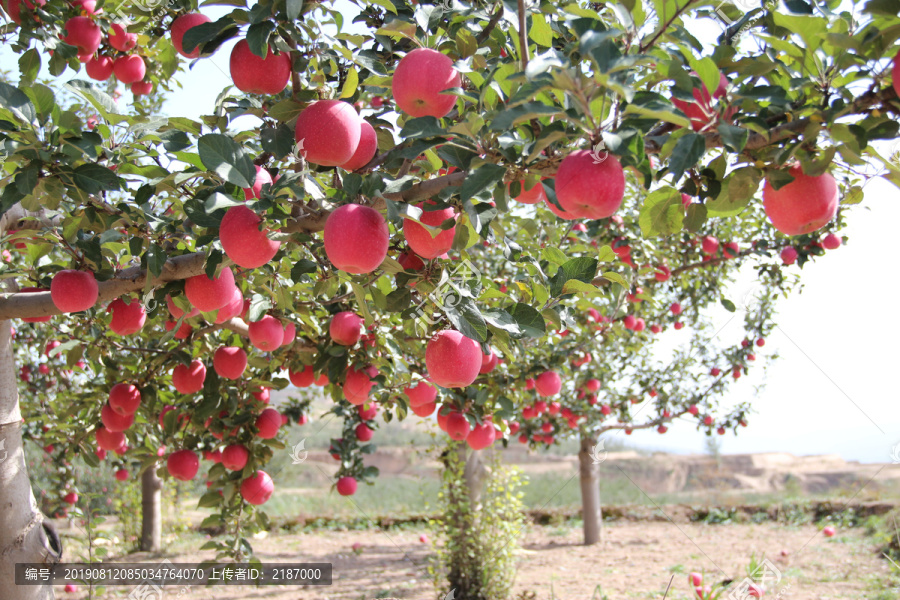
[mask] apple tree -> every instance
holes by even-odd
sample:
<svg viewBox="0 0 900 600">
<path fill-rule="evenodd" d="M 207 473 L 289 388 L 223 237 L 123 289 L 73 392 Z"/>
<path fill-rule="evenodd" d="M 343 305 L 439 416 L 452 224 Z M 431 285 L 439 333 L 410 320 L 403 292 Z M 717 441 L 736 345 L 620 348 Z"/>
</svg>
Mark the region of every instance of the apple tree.
<svg viewBox="0 0 900 600">
<path fill-rule="evenodd" d="M 436 415 L 451 437 L 475 448 L 490 446 L 532 399 L 499 386 L 562 364 L 551 331 L 572 328 L 570 351 L 591 353 L 622 422 L 629 423 L 622 399 L 655 384 L 662 400 L 645 426 L 724 392 L 724 380 L 702 380 L 713 353 L 671 357 L 690 374 L 682 385 L 671 383 L 672 369 L 639 370 L 653 361 L 652 344 L 633 326 L 662 324 L 669 301 L 684 301 L 696 347 L 704 338 L 701 309 L 722 299 L 722 285 L 739 263 L 700 258 L 706 236 L 740 244 L 721 249 L 754 261 L 761 274 L 763 307 L 746 323 L 752 338 L 771 327 L 770 298 L 791 286 L 773 253 L 784 247 L 788 263 L 815 255 L 822 230 L 837 232 L 861 195 L 867 167 L 877 166 L 896 184 L 898 169 L 878 154 L 877 141 L 897 138 L 898 97 L 888 72 L 900 28 L 890 3 L 871 2 L 848 14 L 794 0 L 783 8 L 767 5 L 741 15 L 735 7 L 686 0 L 620 4 L 555 2 L 449 3 L 356 2 L 360 32 L 346 30 L 346 16 L 327 5 L 286 0 L 221 2 L 229 11 L 214 21 L 185 0 L 158 7 L 6 0 L 6 35 L 18 57 L 19 81 L 0 83 L 0 134 L 5 150 L 0 235 L 9 247 L 0 311 L 0 426 L 10 457 L 0 465 L 0 498 L 8 510 L 0 526 L 4 560 L 0 580 L 15 600 L 52 597 L 50 587 L 11 585 L 13 563 L 59 561 L 61 550 L 34 501 L 22 451 L 22 428 L 47 424 L 62 458 L 96 462 L 101 449 L 138 464 L 149 488 L 159 477 L 194 480 L 205 452 L 209 490 L 199 501 L 232 538 L 209 544 L 219 557 L 245 558 L 253 553 L 245 533 L 268 525 L 261 507 L 275 490 L 265 464 L 279 450 L 283 416 L 267 403 L 269 389 L 320 382 L 345 420 L 345 434 L 332 448 L 340 460 L 335 489 L 346 496 L 378 475 L 363 459 L 375 422 L 365 406 L 377 399 L 386 418 Z M 230 56 L 231 86 L 198 119 L 151 110 L 147 95 L 176 89 L 173 75 L 237 39 Z M 23 343 L 59 342 L 54 360 L 87 370 L 78 387 L 19 403 L 12 320 L 47 319 L 16 327 Z M 696 23 L 717 27 L 718 9 L 732 21 L 717 40 L 698 40 Z M 588 305 L 610 321 L 590 338 L 583 316 Z M 35 82 L 41 69 L 66 82 L 65 91 Z M 568 366 L 553 387 L 582 385 Z M 748 358 L 746 350 L 725 350 L 732 368 Z M 130 98 L 113 101 L 115 82 L 129 86 Z M 491 371 L 490 347 L 505 359 L 501 369 Z M 644 283 L 665 265 L 669 281 Z M 255 127 L 236 131 L 237 118 L 252 119 Z M 76 93 L 80 110 L 61 99 Z M 642 303 L 626 311 L 629 293 Z M 740 422 L 739 412 L 716 423 Z"/>
</svg>

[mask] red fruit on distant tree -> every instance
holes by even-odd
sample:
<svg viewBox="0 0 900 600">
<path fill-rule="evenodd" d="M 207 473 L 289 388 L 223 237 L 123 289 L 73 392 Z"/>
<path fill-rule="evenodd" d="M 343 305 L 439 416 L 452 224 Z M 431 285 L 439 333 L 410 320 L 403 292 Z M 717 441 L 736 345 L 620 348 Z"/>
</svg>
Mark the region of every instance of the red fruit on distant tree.
<svg viewBox="0 0 900 600">
<path fill-rule="evenodd" d="M 403 233 L 411 249 L 422 258 L 433 259 L 443 255 L 451 249 L 455 233 L 455 225 L 445 230 L 439 230 L 440 226 L 446 221 L 456 219 L 456 212 L 454 208 L 450 207 L 442 209 L 431 210 L 433 203 L 419 203 L 417 207 L 423 211 L 419 218 L 420 223 L 409 219 L 403 219 Z M 435 236 L 422 224 L 438 229 Z"/>
<path fill-rule="evenodd" d="M 110 325 L 110 329 L 115 333 L 122 336 L 126 336 L 136 333 L 141 330 L 146 321 L 147 316 L 144 307 L 137 299 L 131 298 L 117 298 L 108 305 L 107 312 L 113 313 Z"/>
<path fill-rule="evenodd" d="M 738 242 L 732 242 L 734 241 L 724 244 L 723 253 L 724 258 L 732 258 L 737 257 L 740 252 L 740 247 Z"/>
<path fill-rule="evenodd" d="M 430 380 L 437 385 L 449 388 L 466 387 L 475 381 L 481 368 L 482 354 L 479 344 L 475 341 L 454 330 L 444 330 L 434 335 L 427 343 L 425 361 Z"/>
<path fill-rule="evenodd" d="M 829 525 L 829 526 L 824 527 L 822 531 L 826 538 L 827 537 L 832 537 L 836 534 L 836 530 L 835 527 Z"/>
<path fill-rule="evenodd" d="M 633 330 L 637 322 L 637 318 L 632 315 L 627 315 L 621 320 L 626 329 Z"/>
<path fill-rule="evenodd" d="M 78 16 L 68 19 L 64 25 L 65 35 L 61 37 L 62 41 L 77 48 L 79 56 L 84 55 L 90 56 L 94 54 L 100 46 L 102 42 L 102 33 L 101 29 L 91 18 L 82 16 Z"/>
<path fill-rule="evenodd" d="M 659 425 L 657 429 L 658 433 L 663 434 L 667 432 L 668 428 L 664 425 Z"/>
<path fill-rule="evenodd" d="M 609 153 L 604 160 L 598 162 L 597 155 L 586 150 L 579 150 L 571 153 L 565 157 L 559 167 L 556 178 L 556 192 L 559 203 L 563 210 L 579 218 L 600 219 L 610 217 L 618 210 L 624 197 L 625 183 L 624 172 L 618 159 Z"/>
<path fill-rule="evenodd" d="M 348 204 L 340 207 L 330 214 L 324 228 L 324 245 L 329 261 L 337 268 L 346 272 L 358 274 L 372 272 L 382 263 L 387 254 L 389 235 L 387 223 L 379 212 L 371 208 L 355 204 Z"/>
<path fill-rule="evenodd" d="M 62 270 L 53 277 L 50 288 L 51 298 L 54 304 L 61 312 L 68 313 L 84 311 L 92 307 L 96 304 L 99 294 L 99 287 L 93 272 L 72 270 Z"/>
<path fill-rule="evenodd" d="M 719 240 L 712 236 L 706 236 L 702 238 L 701 244 L 701 248 L 704 253 L 711 255 L 716 253 L 718 249 L 719 245 Z"/>
<path fill-rule="evenodd" d="M 728 79 L 720 72 L 720 79 L 716 89 L 711 96 L 706 85 L 702 83 L 700 88 L 695 87 L 692 91 L 694 102 L 686 101 L 676 98 L 672 98 L 672 103 L 690 119 L 692 128 L 696 131 L 707 129 L 719 119 L 719 113 L 713 105 L 714 101 L 725 96 L 727 91 Z M 735 113 L 735 108 L 728 108 L 724 114 L 727 120 Z"/>
<path fill-rule="evenodd" d="M 180 364 L 175 367 L 172 372 L 172 382 L 177 391 L 183 394 L 191 394 L 200 391 L 203 387 L 206 375 L 206 367 L 200 359 L 196 359 L 188 365 Z"/>
<path fill-rule="evenodd" d="M 230 267 L 224 267 L 217 277 L 209 278 L 205 273 L 188 278 L 184 285 L 185 294 L 189 302 L 200 311 L 209 312 L 217 310 L 225 306 L 232 300 L 236 286 L 233 273 Z"/>
<path fill-rule="evenodd" d="M 766 341 L 765 338 L 758 338 L 755 343 L 758 347 L 762 347 L 765 346 Z"/>
<path fill-rule="evenodd" d="M 115 471 L 115 477 L 117 481 L 127 481 L 129 477 L 129 473 L 127 469 L 122 468 Z"/>
<path fill-rule="evenodd" d="M 247 464 L 249 457 L 249 452 L 246 447 L 240 444 L 232 444 L 225 447 L 221 456 L 221 464 L 227 469 L 233 471 L 238 471 L 243 469 Z"/>
<path fill-rule="evenodd" d="M 69 492 L 63 497 L 63 501 L 68 504 L 73 505 L 77 503 L 78 499 L 78 495 L 74 492 Z"/>
<path fill-rule="evenodd" d="M 788 246 L 781 251 L 780 256 L 784 265 L 792 265 L 797 260 L 798 256 L 798 251 L 794 247 Z"/>
<path fill-rule="evenodd" d="M 170 27 L 171 41 L 177 52 L 183 56 L 190 59 L 198 58 L 200 55 L 200 48 L 196 47 L 190 52 L 185 52 L 183 45 L 183 40 L 187 31 L 199 25 L 210 22 L 210 18 L 205 15 L 198 13 L 189 13 L 180 16 L 173 21 Z"/>
<path fill-rule="evenodd" d="M 353 346 L 358 342 L 362 333 L 362 327 L 364 323 L 364 319 L 351 311 L 343 311 L 334 315 L 331 320 L 329 326 L 329 333 L 331 338 L 335 343 L 346 346 Z"/>
<path fill-rule="evenodd" d="M 355 171 L 363 167 L 373 159 L 378 149 L 378 142 L 376 132 L 370 123 L 360 118 L 360 139 L 355 151 L 348 161 L 339 166 L 346 171 Z"/>
<path fill-rule="evenodd" d="M 275 408 L 265 408 L 257 418 L 255 424 L 258 430 L 257 436 L 263 439 L 271 439 L 275 437 L 282 425 L 282 420 L 281 415 Z"/>
<path fill-rule="evenodd" d="M 674 315 L 678 315 L 682 313 L 683 310 L 681 304 L 676 302 L 671 304 L 670 308 L 670 312 Z"/>
<path fill-rule="evenodd" d="M 262 58 L 252 52 L 246 39 L 241 39 L 234 47 L 230 56 L 230 73 L 235 86 L 245 93 L 269 95 L 282 92 L 290 79 L 292 65 L 290 55 L 286 53 L 274 53 L 272 48 L 268 46 L 266 57 Z"/>
<path fill-rule="evenodd" d="M 694 404 L 693 404 L 689 406 L 688 411 L 691 415 L 697 416 L 699 412 L 699 408 Z"/>
<path fill-rule="evenodd" d="M 188 449 L 184 449 L 170 454 L 167 460 L 167 468 L 171 476 L 175 479 L 182 481 L 189 481 L 195 477 L 199 469 L 199 459 L 196 453 Z"/>
<path fill-rule="evenodd" d="M 804 174 L 801 166 L 794 166 L 788 170 L 794 180 L 776 191 L 767 178 L 763 191 L 763 204 L 766 213 L 774 227 L 783 233 L 792 236 L 810 233 L 823 227 L 835 216 L 838 206 L 838 186 L 833 176 L 827 173 L 817 176 L 809 176 Z"/>
<path fill-rule="evenodd" d="M 828 234 L 822 239 L 821 243 L 823 247 L 829 250 L 833 250 L 839 248 L 842 244 L 842 238 L 833 232 Z"/>
<path fill-rule="evenodd" d="M 252 475 L 241 483 L 240 489 L 241 497 L 248 503 L 254 505 L 261 505 L 267 502 L 271 497 L 274 492 L 274 483 L 270 476 L 262 470 L 258 470 Z"/>
<path fill-rule="evenodd" d="M 349 476 L 345 476 L 338 479 L 336 483 L 336 489 L 339 494 L 343 496 L 350 496 L 356 493 L 357 489 L 357 480 L 354 478 Z"/>
<path fill-rule="evenodd" d="M 447 115 L 455 105 L 457 97 L 451 94 L 441 93 L 447 90 L 461 87 L 461 78 L 459 73 L 454 67 L 451 59 L 438 51 L 426 48 L 418 48 L 409 52 L 398 64 L 394 72 L 392 83 L 393 98 L 398 108 L 405 113 L 413 117 L 431 116 L 441 118 Z"/>
<path fill-rule="evenodd" d="M 711 369 L 710 374 L 715 377 L 719 376 L 721 372 L 722 371 L 718 368 L 715 367 Z"/>
</svg>

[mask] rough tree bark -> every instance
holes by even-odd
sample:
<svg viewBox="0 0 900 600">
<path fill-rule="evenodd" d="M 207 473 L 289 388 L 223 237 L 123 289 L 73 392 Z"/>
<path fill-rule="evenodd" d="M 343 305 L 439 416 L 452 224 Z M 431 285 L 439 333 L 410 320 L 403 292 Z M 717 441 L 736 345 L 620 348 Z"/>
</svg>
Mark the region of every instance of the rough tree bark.
<svg viewBox="0 0 900 600">
<path fill-rule="evenodd" d="M 162 516 L 161 508 L 162 482 L 157 473 L 157 467 L 155 463 L 146 469 L 142 475 L 142 513 L 141 550 L 151 552 L 159 552 L 161 548 Z"/>
<path fill-rule="evenodd" d="M 597 439 L 588 435 L 582 435 L 579 453 L 580 484 L 582 501 L 584 545 L 591 545 L 602 541 L 602 514 L 600 497 L 599 464 L 595 464 L 593 449 L 597 443 Z"/>
<path fill-rule="evenodd" d="M 22 434 L 22 419 L 18 399 L 15 365 L 12 349 L 11 321 L 1 321 L 0 326 L 0 438 L 5 449 L 0 450 L 0 478 L 0 589 L 4 600 L 46 600 L 54 598 L 53 588 L 49 586 L 15 586 L 15 564 L 25 562 L 53 565 L 60 561 L 62 550 L 58 536 L 52 526 L 44 521 L 33 494 L 26 466 Z"/>
</svg>

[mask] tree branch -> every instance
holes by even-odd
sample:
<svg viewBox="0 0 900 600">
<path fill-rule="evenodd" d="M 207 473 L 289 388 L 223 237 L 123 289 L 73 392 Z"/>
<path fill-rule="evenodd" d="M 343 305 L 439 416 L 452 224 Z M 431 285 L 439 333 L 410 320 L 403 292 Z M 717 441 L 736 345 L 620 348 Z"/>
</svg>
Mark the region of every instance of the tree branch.
<svg viewBox="0 0 900 600">
<path fill-rule="evenodd" d="M 478 45 L 481 45 L 489 36 L 498 23 L 503 14 L 504 10 L 502 3 L 499 3 L 498 8 L 492 16 L 488 24 L 476 38 Z"/>
</svg>

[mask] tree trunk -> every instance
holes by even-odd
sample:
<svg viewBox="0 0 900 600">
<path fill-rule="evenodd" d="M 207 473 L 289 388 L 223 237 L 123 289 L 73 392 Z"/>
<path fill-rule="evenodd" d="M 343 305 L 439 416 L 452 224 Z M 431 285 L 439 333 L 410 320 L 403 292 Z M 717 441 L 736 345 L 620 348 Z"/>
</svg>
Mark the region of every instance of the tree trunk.
<svg viewBox="0 0 900 600">
<path fill-rule="evenodd" d="M 0 451 L 0 530 L 0 586 L 4 600 L 52 600 L 54 596 L 53 588 L 49 585 L 15 586 L 15 564 L 25 562 L 53 565 L 59 562 L 62 554 L 61 543 L 52 526 L 45 522 L 35 500 L 27 471 L 22 435 L 22 419 L 18 399 L 15 363 L 12 350 L 11 325 L 10 321 L 1 321 L 0 326 L 0 441 L 4 447 Z"/>
<path fill-rule="evenodd" d="M 485 478 L 487 477 L 488 471 L 481 456 L 483 451 L 472 451 L 466 458 L 467 444 L 463 443 L 458 445 L 458 450 L 461 460 L 465 460 L 465 466 L 464 477 L 470 501 L 473 507 L 477 504 L 481 497 L 484 487 Z"/>
<path fill-rule="evenodd" d="M 157 473 L 157 466 L 155 462 L 142 473 L 142 514 L 141 551 L 159 552 L 161 548 L 162 515 L 161 510 L 161 498 L 162 482 Z"/>
<path fill-rule="evenodd" d="M 587 436 L 582 436 L 579 457 L 580 484 L 582 501 L 584 545 L 592 545 L 602 541 L 602 516 L 599 485 L 599 464 L 594 460 L 595 454 L 593 450 L 597 443 L 595 438 Z"/>
</svg>

